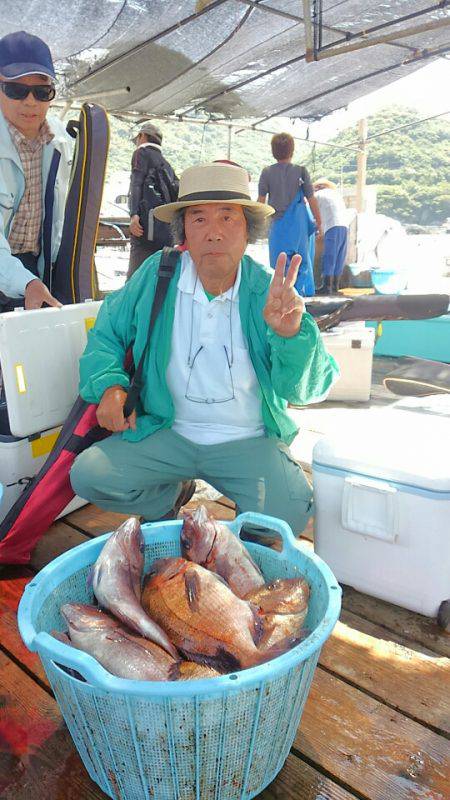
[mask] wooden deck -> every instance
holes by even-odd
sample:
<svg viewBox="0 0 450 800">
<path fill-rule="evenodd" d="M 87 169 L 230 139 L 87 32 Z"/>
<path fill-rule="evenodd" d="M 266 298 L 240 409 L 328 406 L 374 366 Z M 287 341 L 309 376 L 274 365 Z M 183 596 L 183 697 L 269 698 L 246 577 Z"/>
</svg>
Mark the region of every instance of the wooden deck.
<svg viewBox="0 0 450 800">
<path fill-rule="evenodd" d="M 450 800 L 450 636 L 442 632 L 432 620 L 344 587 L 343 608 L 340 620 L 323 649 L 298 733 L 285 766 L 274 782 L 259 796 L 265 800 Z M 116 527 L 124 517 L 88 505 L 54 524 L 34 551 L 29 567 L 6 567 L 0 575 L 0 792 L 1 800 L 99 800 L 106 797 L 89 778 L 79 758 L 61 716 L 38 658 L 24 647 L 17 630 L 16 611 L 22 592 L 35 573 L 59 553 Z M 307 469 L 310 448 L 316 436 L 344 414 L 343 404 L 330 404 L 309 408 L 303 417 L 303 443 L 298 451 Z M 372 405 L 389 403 L 395 400 L 381 389 L 380 378 L 392 360 L 376 360 Z M 234 505 L 224 497 L 205 502 L 218 519 L 234 518 Z M 346 408 L 348 414 L 361 412 L 361 408 Z M 311 525 L 303 535 L 312 540 Z M 196 506 L 200 498 L 196 495 L 189 505 Z"/>
</svg>

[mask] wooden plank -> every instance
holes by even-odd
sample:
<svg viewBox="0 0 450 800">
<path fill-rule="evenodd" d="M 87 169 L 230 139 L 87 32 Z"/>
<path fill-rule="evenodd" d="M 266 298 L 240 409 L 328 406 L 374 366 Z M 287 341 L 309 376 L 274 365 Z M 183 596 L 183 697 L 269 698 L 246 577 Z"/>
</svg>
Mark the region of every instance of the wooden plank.
<svg viewBox="0 0 450 800">
<path fill-rule="evenodd" d="M 343 604 L 344 608 L 384 628 L 392 631 L 406 638 L 417 642 L 439 655 L 450 657 L 450 636 L 440 629 L 435 620 L 429 618 L 379 599 L 363 594 L 350 587 L 344 587 Z"/>
<path fill-rule="evenodd" d="M 34 577 L 34 573 L 26 567 L 9 567 L 3 574 L 0 583 L 0 640 L 1 648 L 24 666 L 26 670 L 36 675 L 40 682 L 48 686 L 48 682 L 39 657 L 35 653 L 31 653 L 23 643 L 17 627 L 17 609 L 24 590 L 29 581 Z"/>
<path fill-rule="evenodd" d="M 216 501 L 203 498 L 201 500 L 197 500 L 194 496 L 183 508 L 187 510 L 193 511 L 201 505 L 205 506 L 209 514 L 216 519 L 227 520 L 232 521 L 236 515 L 234 505 L 233 507 L 220 503 Z"/>
<path fill-rule="evenodd" d="M 40 540 L 31 554 L 30 565 L 36 571 L 40 570 L 56 557 L 79 544 L 88 541 L 88 537 L 61 521 L 57 521 L 52 525 L 44 536 Z"/>
<path fill-rule="evenodd" d="M 447 800 L 450 782 L 450 749 L 448 740 L 397 712 L 326 672 L 320 666 L 316 672 L 300 726 L 293 747 L 320 771 L 333 776 L 336 781 L 362 798 L 371 800 Z"/>
<path fill-rule="evenodd" d="M 341 787 L 299 758 L 293 755 L 289 755 L 284 767 L 273 782 L 258 796 L 258 800 L 354 800 L 355 796 Z"/>
<path fill-rule="evenodd" d="M 92 504 L 88 504 L 64 517 L 64 522 L 80 530 L 90 537 L 94 537 L 115 530 L 124 521 L 129 518 L 130 514 L 121 514 L 114 512 L 108 512 L 103 510 Z"/>
<path fill-rule="evenodd" d="M 375 625 L 344 611 L 331 636 L 321 651 L 320 664 L 340 676 L 350 681 L 379 699 L 419 721 L 429 725 L 439 732 L 450 734 L 450 661 L 443 657 L 425 655 L 406 646 L 398 636 L 396 642 L 383 639 L 383 630 Z"/>
<path fill-rule="evenodd" d="M 6 656 L 0 652 L 0 680 L 2 700 L 0 723 L 0 793 L 2 800 L 76 800 L 105 800 L 106 796 L 91 780 L 74 748 L 71 738 L 54 700 Z"/>
</svg>

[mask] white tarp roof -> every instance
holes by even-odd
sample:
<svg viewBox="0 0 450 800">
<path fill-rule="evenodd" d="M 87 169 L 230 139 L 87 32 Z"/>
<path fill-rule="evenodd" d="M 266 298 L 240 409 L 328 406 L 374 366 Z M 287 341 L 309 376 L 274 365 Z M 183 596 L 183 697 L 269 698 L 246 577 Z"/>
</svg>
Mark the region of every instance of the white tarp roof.
<svg viewBox="0 0 450 800">
<path fill-rule="evenodd" d="M 360 33 L 369 30 L 367 38 L 396 34 L 397 39 L 309 63 L 305 60 L 306 44 L 302 0 L 101 0 L 2 0 L 0 30 L 2 35 L 22 28 L 41 37 L 49 43 L 62 79 L 60 93 L 65 99 L 89 97 L 115 113 L 136 112 L 137 116 L 202 113 L 217 118 L 252 118 L 258 121 L 277 115 L 316 119 L 423 66 L 425 58 L 438 58 L 450 49 L 447 3 L 429 3 L 419 0 L 391 0 L 381 3 L 368 3 L 363 0 L 322 0 L 311 4 L 322 24 L 314 26 L 317 40 L 320 34 L 322 48 L 338 43 L 361 41 Z M 441 26 L 400 37 L 404 30 L 429 24 Z"/>
</svg>

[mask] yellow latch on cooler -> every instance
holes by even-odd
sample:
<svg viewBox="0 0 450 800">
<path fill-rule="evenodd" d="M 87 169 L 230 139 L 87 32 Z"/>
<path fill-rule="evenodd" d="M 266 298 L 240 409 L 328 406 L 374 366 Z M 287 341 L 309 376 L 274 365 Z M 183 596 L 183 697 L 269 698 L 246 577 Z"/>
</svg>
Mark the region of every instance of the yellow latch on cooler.
<svg viewBox="0 0 450 800">
<path fill-rule="evenodd" d="M 59 428 L 58 430 L 49 434 L 39 436 L 39 437 L 31 440 L 30 443 L 33 458 L 37 458 L 50 453 L 54 446 L 59 435 Z"/>
<path fill-rule="evenodd" d="M 20 394 L 26 393 L 27 390 L 25 376 L 23 366 L 22 364 L 16 364 L 15 367 L 16 379 L 18 390 Z"/>
<path fill-rule="evenodd" d="M 88 317 L 84 319 L 86 333 L 94 326 L 96 319 L 95 317 Z"/>
</svg>

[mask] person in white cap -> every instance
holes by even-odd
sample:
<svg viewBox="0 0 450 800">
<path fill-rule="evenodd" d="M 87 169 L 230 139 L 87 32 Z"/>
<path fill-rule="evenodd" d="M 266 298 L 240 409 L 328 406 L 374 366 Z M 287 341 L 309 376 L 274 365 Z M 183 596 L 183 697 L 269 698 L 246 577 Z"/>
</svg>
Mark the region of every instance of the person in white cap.
<svg viewBox="0 0 450 800">
<path fill-rule="evenodd" d="M 169 225 L 157 220 L 154 215 L 154 208 L 159 205 L 176 199 L 178 191 L 178 179 L 172 167 L 162 153 L 162 133 L 158 127 L 150 122 L 146 122 L 133 139 L 137 149 L 133 152 L 129 199 L 130 221 L 130 258 L 127 279 L 138 269 L 145 259 L 165 246 L 172 246 L 173 240 Z"/>
<path fill-rule="evenodd" d="M 113 435 L 85 450 L 75 461 L 70 475 L 75 492 L 105 509 L 140 515 L 147 520 L 173 518 L 195 490 L 195 478 L 202 478 L 236 502 L 238 512 L 255 511 L 285 519 L 297 533 L 304 528 L 312 509 L 312 489 L 288 447 L 298 430 L 287 410 L 288 402 L 303 404 L 323 399 L 339 373 L 333 359 L 326 353 L 316 323 L 304 309 L 304 302 L 294 287 L 301 256 L 294 255 L 285 277 L 286 253 L 280 255 L 274 272 L 244 254 L 248 243 L 260 238 L 273 208 L 251 199 L 247 170 L 221 162 L 190 167 L 181 176 L 178 201 L 158 207 L 154 213 L 160 220 L 171 223 L 175 241 L 185 244 L 153 331 L 145 364 L 145 377 L 138 410 L 125 419 L 123 410 L 130 379 L 123 366 L 126 349 L 132 344 L 135 364 L 145 347 L 160 255 L 151 256 L 122 289 L 106 297 L 80 363 L 80 389 L 83 399 L 98 404 L 98 423 Z"/>
<path fill-rule="evenodd" d="M 322 285 L 316 290 L 316 294 L 332 295 L 338 293 L 341 275 L 344 268 L 347 249 L 349 213 L 336 184 L 325 177 L 316 180 L 313 184 L 321 214 L 323 234 L 323 249 L 321 261 L 322 277 Z"/>
<path fill-rule="evenodd" d="M 10 310 L 16 305 L 24 305 L 26 309 L 40 308 L 44 303 L 51 306 L 60 306 L 42 280 L 45 272 L 50 273 L 59 249 L 72 155 L 72 141 L 59 120 L 46 121 L 51 101 L 55 96 L 55 75 L 50 49 L 41 39 L 21 30 L 7 35 L 0 39 L 0 311 Z"/>
</svg>

